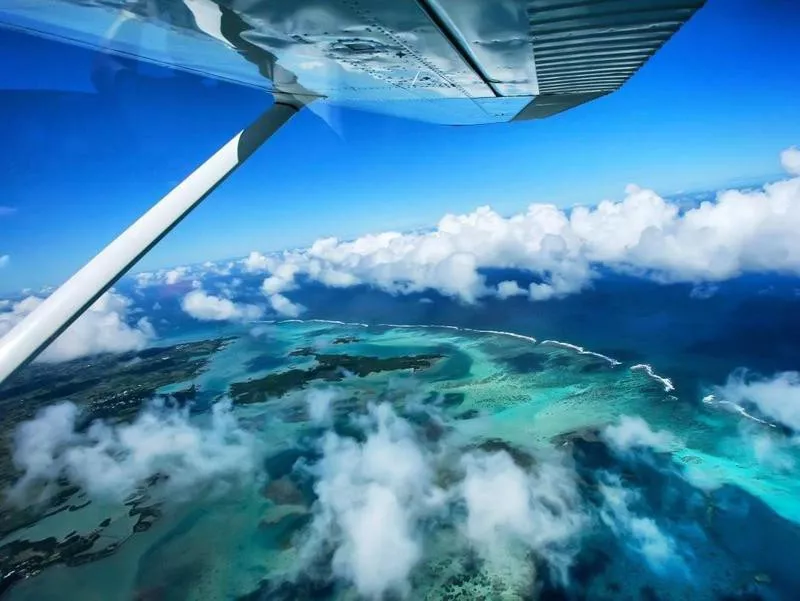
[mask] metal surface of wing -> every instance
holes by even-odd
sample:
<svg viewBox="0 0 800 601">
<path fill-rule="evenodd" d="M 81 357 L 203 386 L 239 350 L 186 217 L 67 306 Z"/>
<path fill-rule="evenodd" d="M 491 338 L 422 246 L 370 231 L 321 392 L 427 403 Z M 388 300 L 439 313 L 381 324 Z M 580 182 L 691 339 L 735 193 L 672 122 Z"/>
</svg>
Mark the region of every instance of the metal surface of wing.
<svg viewBox="0 0 800 601">
<path fill-rule="evenodd" d="M 313 94 L 337 105 L 437 123 L 467 125 L 547 117 L 620 88 L 703 4 L 703 0 L 8 0 L 0 5 L 0 25 L 216 78 L 290 94 Z"/>
</svg>

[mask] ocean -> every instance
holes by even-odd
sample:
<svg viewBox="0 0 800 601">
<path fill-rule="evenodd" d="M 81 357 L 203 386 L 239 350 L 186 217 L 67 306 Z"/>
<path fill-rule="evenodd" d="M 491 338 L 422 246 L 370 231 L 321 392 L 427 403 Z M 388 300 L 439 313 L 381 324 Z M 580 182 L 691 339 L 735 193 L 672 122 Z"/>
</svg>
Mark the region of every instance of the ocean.
<svg viewBox="0 0 800 601">
<path fill-rule="evenodd" d="M 198 377 L 163 388 L 165 395 L 192 384 L 198 392 L 190 409 L 154 408 L 171 426 L 156 431 L 108 422 L 109 436 L 76 432 L 54 456 L 61 461 L 78 447 L 105 465 L 138 500 L 81 492 L 61 511 L 5 536 L 0 545 L 99 531 L 92 552 L 116 544 L 107 556 L 78 565 L 55 565 L 10 587 L 8 599 L 58 599 L 66 591 L 80 599 L 664 599 L 795 599 L 800 581 L 792 559 L 800 549 L 800 457 L 792 431 L 751 406 L 726 400 L 725 381 L 743 367 L 765 377 L 798 367 L 799 298 L 789 278 L 746 278 L 704 289 L 608 277 L 580 295 L 536 304 L 518 298 L 467 305 L 434 295 L 392 296 L 365 288 L 338 290 L 304 286 L 293 299 L 309 308 L 303 319 L 209 326 L 187 320 L 176 307 L 181 291 L 153 290 L 143 303 L 160 303 L 152 318 L 164 344 L 222 336 L 234 337 Z M 92 490 L 102 478 L 65 469 L 57 474 Z M 135 528 L 138 507 L 151 508 L 154 520 L 139 532 Z M 164 443 L 163 455 L 139 452 Z"/>
</svg>

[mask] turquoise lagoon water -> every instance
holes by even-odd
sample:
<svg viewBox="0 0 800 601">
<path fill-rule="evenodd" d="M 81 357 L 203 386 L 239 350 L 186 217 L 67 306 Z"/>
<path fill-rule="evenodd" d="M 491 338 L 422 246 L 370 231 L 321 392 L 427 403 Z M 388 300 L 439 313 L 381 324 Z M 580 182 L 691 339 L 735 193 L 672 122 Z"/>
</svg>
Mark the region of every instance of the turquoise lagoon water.
<svg viewBox="0 0 800 601">
<path fill-rule="evenodd" d="M 319 510 L 317 465 L 321 460 L 323 441 L 332 429 L 363 444 L 369 429 L 360 418 L 373 406 L 387 404 L 409 425 L 413 440 L 434 460 L 437 482 L 459 480 L 460 458 L 483 445 L 484 452 L 511 452 L 534 458 L 523 467 L 533 474 L 553 461 L 573 473 L 579 485 L 582 528 L 568 541 L 570 564 L 565 577 L 556 575 L 545 559 L 552 550 L 510 543 L 499 550 L 502 562 L 478 554 L 464 533 L 464 506 L 456 498 L 445 502 L 435 518 L 420 520 L 416 537 L 421 550 L 402 588 L 389 588 L 386 598 L 441 599 L 629 598 L 634 599 L 787 599 L 800 583 L 786 555 L 800 551 L 800 481 L 794 468 L 769 466 L 759 459 L 749 436 L 777 436 L 776 429 L 718 403 L 702 402 L 672 388 L 667 375 L 563 344 L 504 333 L 443 327 L 389 326 L 294 321 L 227 328 L 223 333 L 239 335 L 195 382 L 202 402 L 210 403 L 227 394 L 229 383 L 314 364 L 314 358 L 288 355 L 293 350 L 310 346 L 322 352 L 381 357 L 438 353 L 442 358 L 429 369 L 385 372 L 314 385 L 335 392 L 332 420 L 322 425 L 308 420 L 307 390 L 232 409 L 241 427 L 256 436 L 263 467 L 251 481 L 212 494 L 198 491 L 178 499 L 158 498 L 163 514 L 148 531 L 130 535 L 132 520 L 125 505 L 96 501 L 75 512 L 61 512 L 6 538 L 34 540 L 92 530 L 105 518 L 112 518 L 98 544 L 122 543 L 110 557 L 76 567 L 54 567 L 11 588 L 8 597 L 17 600 L 76 599 L 112 601 L 118 599 L 359 599 L 357 582 L 331 572 L 331 553 L 320 555 L 309 568 L 306 547 Z M 631 491 L 633 524 L 653 523 L 673 548 L 661 565 L 646 561 L 632 531 L 610 519 L 597 491 L 615 480 Z M 660 451 L 613 452 L 604 441 L 601 430 L 625 416 L 641 417 L 653 431 L 672 434 Z M 290 479 L 304 495 L 289 502 L 263 493 L 270 480 Z M 345 344 L 332 344 L 342 336 L 356 339 Z M 791 447 L 786 451 L 796 462 L 800 457 Z"/>
</svg>

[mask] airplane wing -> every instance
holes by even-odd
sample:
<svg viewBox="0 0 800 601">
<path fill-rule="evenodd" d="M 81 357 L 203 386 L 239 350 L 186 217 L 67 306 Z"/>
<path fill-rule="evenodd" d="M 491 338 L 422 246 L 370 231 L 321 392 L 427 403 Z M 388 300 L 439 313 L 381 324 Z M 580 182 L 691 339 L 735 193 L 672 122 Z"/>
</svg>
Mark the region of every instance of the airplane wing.
<svg viewBox="0 0 800 601">
<path fill-rule="evenodd" d="M 704 4 L 704 0 L 10 0 L 0 5 L 0 25 L 113 53 L 276 92 L 314 94 L 335 105 L 442 124 L 467 125 L 544 118 L 617 90 Z"/>
</svg>

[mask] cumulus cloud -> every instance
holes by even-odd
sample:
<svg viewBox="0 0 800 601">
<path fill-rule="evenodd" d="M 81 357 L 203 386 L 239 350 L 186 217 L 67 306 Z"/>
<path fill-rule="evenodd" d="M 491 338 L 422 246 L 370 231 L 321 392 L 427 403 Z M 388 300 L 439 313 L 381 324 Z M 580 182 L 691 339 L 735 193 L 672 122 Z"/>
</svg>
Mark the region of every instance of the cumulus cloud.
<svg viewBox="0 0 800 601">
<path fill-rule="evenodd" d="M 796 176 L 800 176 L 800 148 L 794 146 L 784 150 L 781 154 L 781 164 L 785 171 Z"/>
<path fill-rule="evenodd" d="M 255 438 L 239 427 L 228 400 L 214 405 L 206 421 L 191 420 L 187 410 L 152 403 L 133 423 L 115 425 L 97 420 L 85 431 L 76 430 L 79 409 L 69 401 L 42 409 L 34 419 L 20 424 L 14 434 L 13 462 L 23 474 L 11 491 L 11 498 L 20 501 L 35 495 L 45 496 L 57 479 L 64 478 L 81 487 L 94 499 L 122 501 L 155 474 L 167 477 L 164 486 L 172 497 L 208 484 L 219 486 L 223 483 L 244 482 L 255 475 L 258 467 L 259 447 Z"/>
<path fill-rule="evenodd" d="M 371 234 L 346 243 L 334 238 L 319 239 L 309 248 L 267 257 L 254 252 L 243 262 L 253 270 L 272 273 L 264 285 L 266 293 L 289 291 L 298 275 L 334 288 L 366 284 L 393 293 L 414 293 L 432 289 L 467 302 L 489 295 L 505 297 L 525 294 L 534 301 L 574 294 L 589 286 L 602 268 L 665 282 L 714 283 L 748 272 L 800 273 L 800 158 L 799 149 L 789 149 L 782 154 L 783 166 L 796 177 L 747 191 L 728 190 L 688 211 L 652 191 L 630 185 L 622 201 L 604 201 L 592 208 L 578 207 L 569 212 L 547 204 L 532 204 L 526 212 L 505 218 L 486 206 L 464 215 L 447 215 L 430 231 L 406 233 L 390 232 Z M 488 285 L 481 271 L 491 268 L 517 269 L 528 273 L 533 282 L 526 287 L 508 279 L 495 288 Z"/>
<path fill-rule="evenodd" d="M 489 454 L 469 454 L 462 460 L 466 473 L 462 486 L 462 493 L 467 509 L 466 536 L 489 562 L 499 563 L 507 560 L 506 551 L 511 545 L 520 544 L 532 550 L 546 561 L 559 579 L 566 581 L 567 571 L 577 550 L 575 543 L 588 518 L 581 510 L 580 497 L 574 472 L 559 462 L 545 462 L 536 466 L 531 473 L 526 473 L 504 452 Z"/>
<path fill-rule="evenodd" d="M 257 251 L 253 251 L 244 259 L 242 261 L 243 268 L 248 272 L 255 273 L 267 271 L 269 267 L 269 259 L 265 256 Z"/>
<path fill-rule="evenodd" d="M 338 393 L 333 389 L 313 389 L 306 395 L 306 399 L 310 420 L 317 424 L 324 424 L 329 423 L 332 417 L 332 403 L 338 397 Z"/>
<path fill-rule="evenodd" d="M 267 271 L 270 275 L 262 282 L 261 291 L 267 299 L 268 304 L 279 316 L 289 318 L 298 318 L 305 310 L 305 306 L 290 300 L 284 293 L 294 290 L 299 286 L 295 280 L 300 268 L 293 262 L 282 261 L 277 255 L 264 255 L 254 250 L 241 262 L 243 270 L 250 273 L 263 273 Z"/>
<path fill-rule="evenodd" d="M 209 294 L 201 288 L 196 288 L 183 297 L 181 304 L 183 311 L 196 319 L 203 321 L 250 321 L 260 318 L 264 312 L 263 308 L 250 304 L 236 303 L 227 298 Z"/>
<path fill-rule="evenodd" d="M 267 298 L 272 309 L 281 316 L 291 318 L 296 318 L 305 311 L 305 307 L 301 304 L 290 301 L 287 297 L 282 294 L 273 294 Z"/>
<path fill-rule="evenodd" d="M 755 406 L 761 414 L 772 421 L 782 424 L 796 432 L 800 432 L 800 373 L 792 371 L 778 373 L 768 378 L 759 378 L 751 375 L 745 371 L 738 371 L 730 375 L 725 385 L 717 388 L 716 393 L 727 401 L 745 409 Z"/>
<path fill-rule="evenodd" d="M 167 285 L 173 285 L 188 278 L 192 277 L 192 269 L 187 266 L 179 266 L 171 269 L 164 269 L 152 272 L 141 272 L 134 275 L 133 277 L 138 288 L 144 288 L 152 286 Z"/>
<path fill-rule="evenodd" d="M 436 519 L 448 515 L 463 524 L 464 542 L 478 551 L 493 572 L 500 573 L 513 563 L 514 570 L 527 570 L 532 585 L 533 572 L 530 551 L 546 561 L 558 578 L 564 579 L 578 547 L 578 537 L 590 518 L 582 509 L 575 470 L 559 457 L 542 459 L 529 472 L 517 466 L 507 453 L 467 453 L 460 461 L 460 469 L 452 465 L 446 469 L 457 477 L 446 490 L 435 486 L 435 474 L 451 457 L 445 452 L 431 450 L 419 442 L 410 423 L 397 415 L 389 404 L 370 407 L 368 417 L 360 422 L 367 428 L 365 440 L 359 441 L 328 432 L 322 442 L 322 459 L 310 469 L 318 479 L 315 488 L 318 498 L 313 510 L 313 521 L 303 550 L 306 560 L 331 553 L 333 574 L 350 582 L 365 598 L 380 599 L 389 593 L 408 594 L 410 574 L 424 558 L 424 540 Z M 307 398 L 313 419 L 329 420 L 331 390 L 313 391 Z"/>
<path fill-rule="evenodd" d="M 13 460 L 16 467 L 24 472 L 13 491 L 14 496 L 21 496 L 36 483 L 52 484 L 62 473 L 62 465 L 54 459 L 64 448 L 76 438 L 75 425 L 78 412 L 77 406 L 70 402 L 66 402 L 51 406 L 39 411 L 35 419 L 21 423 L 17 428 L 14 437 Z"/>
<path fill-rule="evenodd" d="M 292 263 L 276 264 L 270 260 L 272 274 L 263 281 L 261 288 L 273 310 L 281 316 L 295 318 L 305 311 L 305 307 L 288 299 L 283 293 L 298 288 L 294 278 L 298 270 L 297 266 Z"/>
<path fill-rule="evenodd" d="M 235 266 L 235 262 L 231 261 L 215 262 L 211 261 L 207 261 L 201 266 L 206 274 L 210 274 L 224 276 L 230 275 Z"/>
<path fill-rule="evenodd" d="M 183 266 L 179 266 L 166 272 L 164 276 L 164 281 L 167 285 L 171 285 L 175 284 L 181 280 L 186 277 L 189 272 L 188 268 Z"/>
<path fill-rule="evenodd" d="M 281 293 L 297 288 L 294 278 L 298 269 L 293 263 L 283 263 L 275 266 L 270 277 L 266 278 L 262 285 L 262 290 L 265 294 L 270 295 Z"/>
<path fill-rule="evenodd" d="M 318 496 L 306 552 L 317 553 L 323 546 L 332 544 L 334 549 L 332 563 L 334 574 L 354 584 L 362 596 L 378 600 L 390 590 L 403 594 L 408 590 L 408 576 L 421 557 L 422 547 L 418 535 L 418 524 L 427 512 L 441 503 L 441 493 L 432 483 L 432 470 L 408 423 L 397 416 L 387 403 L 370 409 L 372 429 L 364 444 L 329 433 L 324 440 L 322 459 L 315 468 L 319 476 L 315 489 Z"/>
<path fill-rule="evenodd" d="M 133 301 L 113 291 L 103 295 L 39 356 L 40 361 L 58 362 L 105 352 L 113 353 L 143 349 L 155 336 L 155 331 L 147 318 L 141 318 L 133 325 L 127 323 Z M 10 309 L 0 313 L 0 336 L 4 335 L 42 303 L 43 299 L 32 295 L 11 305 Z"/>
<path fill-rule="evenodd" d="M 502 299 L 505 299 L 514 296 L 523 296 L 527 294 L 526 290 L 519 286 L 517 282 L 512 280 L 500 282 L 497 287 L 497 296 Z"/>
<path fill-rule="evenodd" d="M 755 458 L 760 464 L 777 471 L 787 472 L 793 470 L 796 464 L 791 452 L 798 443 L 796 439 L 790 440 L 772 433 L 756 432 L 749 430 L 743 433 L 744 439 L 751 444 Z"/>
<path fill-rule="evenodd" d="M 157 283 L 156 274 L 152 272 L 141 272 L 134 275 L 133 278 L 135 280 L 137 288 L 142 288 L 147 287 L 153 285 Z"/>
<path fill-rule="evenodd" d="M 638 448 L 648 448 L 659 452 L 666 451 L 675 446 L 677 440 L 672 434 L 666 431 L 653 431 L 645 420 L 637 416 L 622 416 L 617 423 L 607 426 L 603 432 L 603 437 L 615 451 L 625 453 Z"/>
<path fill-rule="evenodd" d="M 633 550 L 642 555 L 653 570 L 659 572 L 677 566 L 683 565 L 675 540 L 661 530 L 653 519 L 637 515 L 632 508 L 639 500 L 639 493 L 623 487 L 618 477 L 606 474 L 604 482 L 600 482 L 598 487 L 604 502 L 600 517 L 612 531 Z"/>
<path fill-rule="evenodd" d="M 169 269 L 164 269 L 148 272 L 141 272 L 132 276 L 138 289 L 156 286 L 169 286 L 184 282 L 189 281 L 194 288 L 200 287 L 203 278 L 210 275 L 223 276 L 230 276 L 237 263 L 230 261 L 223 261 L 219 262 L 207 261 L 201 265 L 185 266 L 179 266 Z"/>
<path fill-rule="evenodd" d="M 4 255 L 0 255 L 0 268 L 3 268 L 7 266 L 10 262 L 10 256 L 6 254 Z"/>
</svg>

